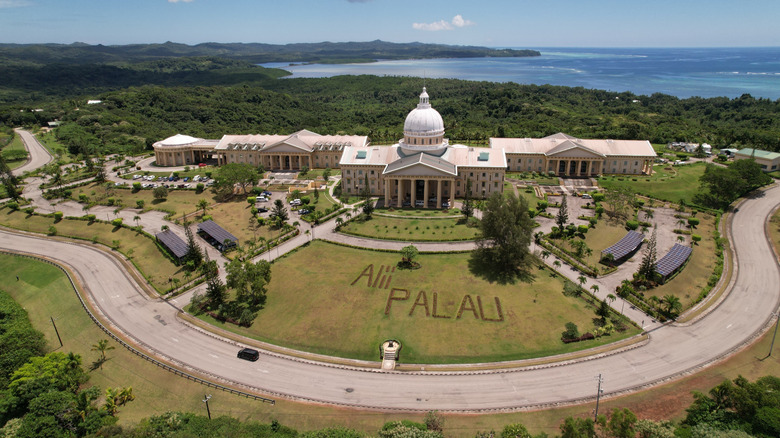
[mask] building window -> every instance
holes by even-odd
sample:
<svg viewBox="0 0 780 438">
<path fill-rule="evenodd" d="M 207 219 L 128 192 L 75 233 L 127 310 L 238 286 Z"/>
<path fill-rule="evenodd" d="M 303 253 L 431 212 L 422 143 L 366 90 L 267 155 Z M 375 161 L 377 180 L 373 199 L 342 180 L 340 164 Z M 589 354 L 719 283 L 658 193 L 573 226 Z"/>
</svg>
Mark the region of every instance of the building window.
<svg viewBox="0 0 780 438">
<path fill-rule="evenodd" d="M 372 169 L 370 172 L 371 175 L 374 175 L 375 173 L 374 169 L 373 171 Z"/>
<path fill-rule="evenodd" d="M 497 178 L 498 178 L 499 174 L 497 173 L 496 172 L 494 176 Z"/>
<path fill-rule="evenodd" d="M 473 172 L 470 172 L 469 176 L 470 174 L 470 177 L 473 177 Z"/>
<path fill-rule="evenodd" d="M 484 171 L 482 174 L 483 179 L 484 178 L 486 177 L 486 173 Z"/>
<path fill-rule="evenodd" d="M 638 164 L 638 161 L 635 161 L 634 167 L 635 166 L 639 165 Z"/>
</svg>

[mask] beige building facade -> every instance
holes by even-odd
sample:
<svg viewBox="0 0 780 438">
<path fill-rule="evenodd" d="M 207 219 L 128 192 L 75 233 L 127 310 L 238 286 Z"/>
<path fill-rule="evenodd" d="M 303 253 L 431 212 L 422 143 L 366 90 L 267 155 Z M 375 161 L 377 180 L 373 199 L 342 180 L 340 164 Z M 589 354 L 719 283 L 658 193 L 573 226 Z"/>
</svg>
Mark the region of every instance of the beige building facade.
<svg viewBox="0 0 780 438">
<path fill-rule="evenodd" d="M 656 154 L 649 141 L 590 139 L 580 139 L 561 133 L 542 138 L 490 138 L 489 147 L 473 147 L 457 144 L 451 145 L 446 137 L 442 116 L 430 105 L 428 93 L 424 87 L 417 106 L 408 114 L 404 124 L 404 136 L 397 144 L 390 146 L 371 145 L 366 136 L 343 136 L 321 135 L 305 130 L 289 135 L 225 135 L 219 140 L 198 139 L 180 134 L 153 144 L 159 166 L 176 166 L 196 164 L 205 158 L 215 160 L 218 165 L 229 163 L 246 163 L 275 171 L 296 171 L 305 168 L 340 168 L 342 172 L 342 191 L 349 195 L 361 195 L 367 183 L 372 196 L 382 197 L 386 206 L 444 208 L 450 206 L 453 199 L 465 196 L 467 185 L 471 184 L 470 197 L 485 198 L 496 192 L 502 192 L 506 172 L 533 172 L 566 177 L 590 177 L 602 174 L 650 175 Z"/>
</svg>

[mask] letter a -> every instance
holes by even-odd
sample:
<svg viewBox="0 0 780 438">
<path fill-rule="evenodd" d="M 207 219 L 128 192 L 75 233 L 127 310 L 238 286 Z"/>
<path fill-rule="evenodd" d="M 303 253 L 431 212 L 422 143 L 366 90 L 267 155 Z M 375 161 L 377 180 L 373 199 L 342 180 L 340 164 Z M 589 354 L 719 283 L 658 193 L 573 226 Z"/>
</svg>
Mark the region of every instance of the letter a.
<svg viewBox="0 0 780 438">
<path fill-rule="evenodd" d="M 409 316 L 412 316 L 415 309 L 418 305 L 423 306 L 425 310 L 426 316 L 430 316 L 427 297 L 426 293 L 424 291 L 420 291 L 409 313 Z"/>
<path fill-rule="evenodd" d="M 369 264 L 362 272 L 350 285 L 353 285 L 359 281 L 363 276 L 367 276 L 368 278 L 367 287 L 371 287 L 372 282 L 373 278 L 373 264 Z"/>
<path fill-rule="evenodd" d="M 474 315 L 476 319 L 480 319 L 476 308 L 472 298 L 467 293 L 464 297 L 458 311 L 456 319 L 460 319 L 464 310 L 471 310 Z M 468 301 L 469 305 L 470 306 L 466 307 L 466 303 Z"/>
</svg>

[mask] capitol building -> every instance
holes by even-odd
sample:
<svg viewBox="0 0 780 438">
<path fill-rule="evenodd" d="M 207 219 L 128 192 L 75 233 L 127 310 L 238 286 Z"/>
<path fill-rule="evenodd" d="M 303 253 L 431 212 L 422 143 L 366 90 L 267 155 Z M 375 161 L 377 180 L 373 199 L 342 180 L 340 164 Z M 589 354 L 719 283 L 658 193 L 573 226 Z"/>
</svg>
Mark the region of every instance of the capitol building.
<svg viewBox="0 0 780 438">
<path fill-rule="evenodd" d="M 225 135 L 219 140 L 205 140 L 179 134 L 153 144 L 157 166 L 195 165 L 208 159 L 216 159 L 219 165 L 227 163 L 246 163 L 275 171 L 294 171 L 304 168 L 340 168 L 342 173 L 342 191 L 352 195 L 362 194 L 367 183 L 372 196 L 384 197 L 385 206 L 410 206 L 440 208 L 449 206 L 452 199 L 464 196 L 468 180 L 471 184 L 471 197 L 485 198 L 496 192 L 502 192 L 505 172 L 533 172 L 551 174 L 563 177 L 588 177 L 604 174 L 650 174 L 656 154 L 649 141 L 592 139 L 580 139 L 561 133 L 542 138 L 491 138 L 488 147 L 475 147 L 448 143 L 441 115 L 431 105 L 427 91 L 423 88 L 417 107 L 408 114 L 404 123 L 403 138 L 393 146 L 371 145 L 367 136 L 343 136 L 321 135 L 305 130 L 289 135 Z"/>
</svg>

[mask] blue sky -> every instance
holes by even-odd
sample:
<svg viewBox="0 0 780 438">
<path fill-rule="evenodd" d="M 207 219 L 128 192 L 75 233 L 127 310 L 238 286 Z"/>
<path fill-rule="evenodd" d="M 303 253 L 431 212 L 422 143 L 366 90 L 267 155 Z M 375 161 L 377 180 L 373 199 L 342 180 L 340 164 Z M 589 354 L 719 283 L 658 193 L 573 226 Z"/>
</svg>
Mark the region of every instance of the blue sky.
<svg viewBox="0 0 780 438">
<path fill-rule="evenodd" d="M 419 42 L 507 47 L 707 47 L 780 45 L 780 1 L 773 0 L 471 0 L 191 0 L 0 0 L 0 43 L 84 42 L 94 44 L 160 43 L 170 41 L 192 44 L 203 42 L 246 42 L 283 43 L 334 41 L 366 41 L 378 39 L 395 42 Z"/>
</svg>

